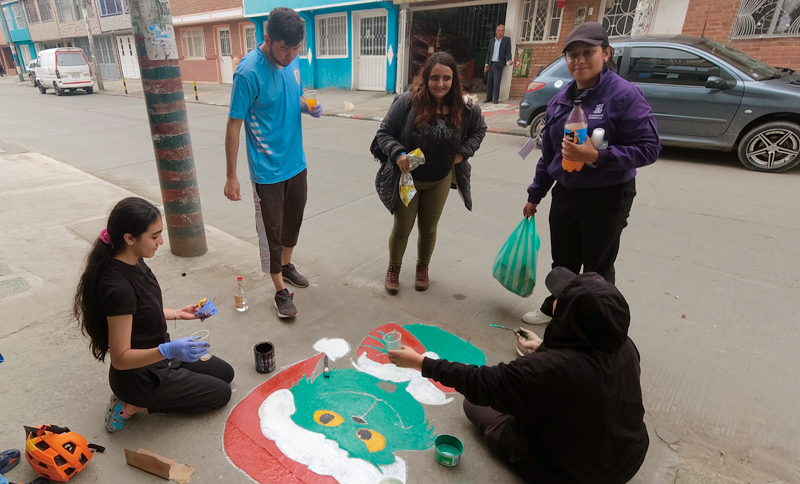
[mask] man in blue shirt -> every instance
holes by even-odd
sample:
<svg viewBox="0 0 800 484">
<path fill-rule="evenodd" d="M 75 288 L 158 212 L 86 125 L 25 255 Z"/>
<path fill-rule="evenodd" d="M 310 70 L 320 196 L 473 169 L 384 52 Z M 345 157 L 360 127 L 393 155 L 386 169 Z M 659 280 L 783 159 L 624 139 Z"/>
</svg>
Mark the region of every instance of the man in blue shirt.
<svg viewBox="0 0 800 484">
<path fill-rule="evenodd" d="M 244 57 L 235 72 L 225 142 L 227 177 L 224 189 L 225 196 L 232 201 L 242 200 L 236 168 L 241 126 L 245 125 L 248 163 L 256 207 L 256 222 L 261 252 L 262 271 L 270 273 L 276 292 L 273 302 L 281 318 L 294 318 L 297 313 L 292 294 L 286 288 L 284 281 L 299 287 L 308 287 L 309 281 L 297 271 L 291 260 L 292 252 L 297 242 L 307 197 L 306 162 L 302 144 L 302 126 L 300 115 L 302 111 L 318 118 L 322 112 L 321 105 L 317 104 L 310 110 L 303 96 L 298 57 L 299 48 L 304 36 L 304 25 L 300 16 L 290 8 L 278 7 L 270 12 L 264 43 Z"/>
<path fill-rule="evenodd" d="M 504 24 L 498 24 L 496 28 L 495 35 L 490 41 L 488 48 L 484 71 L 487 75 L 487 96 L 484 103 L 494 102 L 496 104 L 499 100 L 499 91 L 504 67 L 512 64 L 513 60 L 511 53 L 511 45 L 510 38 L 504 36 L 505 29 Z"/>
</svg>

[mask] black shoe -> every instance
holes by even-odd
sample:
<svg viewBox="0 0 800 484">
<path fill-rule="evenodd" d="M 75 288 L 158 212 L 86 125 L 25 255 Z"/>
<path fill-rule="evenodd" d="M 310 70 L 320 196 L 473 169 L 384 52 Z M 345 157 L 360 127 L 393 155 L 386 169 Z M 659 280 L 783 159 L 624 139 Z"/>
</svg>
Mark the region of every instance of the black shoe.
<svg viewBox="0 0 800 484">
<path fill-rule="evenodd" d="M 490 103 L 492 102 L 490 98 L 489 100 L 488 98 L 483 101 L 485 103 Z"/>
<path fill-rule="evenodd" d="M 498 101 L 493 101 L 493 104 L 498 104 Z"/>
<path fill-rule="evenodd" d="M 283 280 L 288 282 L 294 286 L 304 288 L 309 286 L 309 282 L 308 279 L 300 274 L 292 263 L 282 266 L 282 274 Z"/>
<path fill-rule="evenodd" d="M 280 318 L 294 318 L 297 314 L 297 310 L 293 302 L 293 294 L 288 292 L 288 289 L 283 289 L 275 294 L 274 300 L 274 304 Z"/>
</svg>

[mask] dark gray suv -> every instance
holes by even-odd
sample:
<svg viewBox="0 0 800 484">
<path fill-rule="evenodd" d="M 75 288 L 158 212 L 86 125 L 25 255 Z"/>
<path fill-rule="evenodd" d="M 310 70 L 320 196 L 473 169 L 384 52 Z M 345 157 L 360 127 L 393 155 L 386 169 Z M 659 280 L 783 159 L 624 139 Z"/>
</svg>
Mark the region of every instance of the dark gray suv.
<svg viewBox="0 0 800 484">
<path fill-rule="evenodd" d="M 800 164 L 800 75 L 789 69 L 768 66 L 734 49 L 709 39 L 685 36 L 666 38 L 641 38 L 612 41 L 618 73 L 641 89 L 654 112 L 662 145 L 737 151 L 740 162 L 749 169 L 767 172 L 782 172 Z M 555 94 L 572 80 L 562 56 L 544 68 L 530 83 L 520 107 L 519 127 L 530 127 L 531 135 L 540 142 L 546 106 Z"/>
</svg>

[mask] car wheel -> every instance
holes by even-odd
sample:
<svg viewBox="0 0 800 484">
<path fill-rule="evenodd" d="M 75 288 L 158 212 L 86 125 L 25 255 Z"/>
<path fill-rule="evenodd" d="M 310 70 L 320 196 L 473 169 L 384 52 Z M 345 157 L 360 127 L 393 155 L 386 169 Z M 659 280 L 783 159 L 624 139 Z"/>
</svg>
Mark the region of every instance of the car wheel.
<svg viewBox="0 0 800 484">
<path fill-rule="evenodd" d="M 42 94 L 46 94 L 47 89 L 39 82 L 38 85 L 39 92 Z"/>
<path fill-rule="evenodd" d="M 530 126 L 530 136 L 535 142 L 537 148 L 541 148 L 542 144 L 542 132 L 544 128 L 545 122 L 546 111 L 543 111 L 535 116 L 531 122 Z"/>
<path fill-rule="evenodd" d="M 93 92 L 93 87 L 89 87 L 85 88 L 86 95 L 87 94 L 92 94 Z"/>
<path fill-rule="evenodd" d="M 755 171 L 770 172 L 781 172 L 791 169 L 800 163 L 800 126 L 794 123 L 781 121 L 775 121 L 758 126 L 746 134 L 739 143 L 738 156 L 742 164 L 747 168 Z"/>
<path fill-rule="evenodd" d="M 57 96 L 61 96 L 64 94 L 64 90 L 60 89 L 54 80 L 53 85 L 54 89 Z"/>
</svg>

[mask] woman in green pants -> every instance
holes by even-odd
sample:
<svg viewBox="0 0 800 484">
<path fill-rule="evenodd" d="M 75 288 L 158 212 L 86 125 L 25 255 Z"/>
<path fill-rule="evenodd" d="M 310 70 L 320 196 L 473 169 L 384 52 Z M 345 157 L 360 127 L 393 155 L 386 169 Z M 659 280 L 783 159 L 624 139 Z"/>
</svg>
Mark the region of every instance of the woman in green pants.
<svg viewBox="0 0 800 484">
<path fill-rule="evenodd" d="M 474 155 L 485 135 L 486 127 L 480 108 L 463 95 L 455 60 L 449 53 L 437 52 L 430 56 L 409 91 L 397 97 L 386 115 L 376 136 L 379 147 L 388 158 L 382 171 L 390 174 L 386 177 L 388 189 L 379 192 L 384 203 L 394 215 L 394 223 L 389 242 L 389 264 L 385 281 L 386 290 L 392 295 L 399 291 L 399 274 L 408 239 L 416 219 L 419 232 L 415 284 L 416 290 L 423 291 L 429 287 L 428 268 L 435 244 L 438 222 L 451 187 L 459 189 L 467 208 L 471 210 L 469 179 L 470 169 L 467 159 Z M 399 174 L 410 172 L 407 154 L 418 147 L 425 156 L 425 164 L 419 166 L 412 173 L 417 193 L 407 206 L 400 200 L 398 186 L 394 180 L 399 178 Z"/>
</svg>

